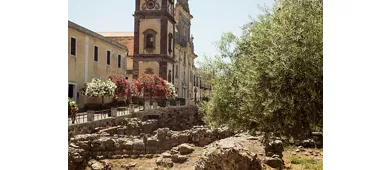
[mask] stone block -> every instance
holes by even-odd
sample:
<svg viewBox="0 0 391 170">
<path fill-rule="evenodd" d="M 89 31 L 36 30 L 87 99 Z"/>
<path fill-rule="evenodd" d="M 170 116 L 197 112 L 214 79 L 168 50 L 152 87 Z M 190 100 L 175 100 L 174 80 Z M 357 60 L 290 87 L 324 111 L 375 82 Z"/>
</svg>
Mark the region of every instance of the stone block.
<svg viewBox="0 0 391 170">
<path fill-rule="evenodd" d="M 147 146 L 158 146 L 159 144 L 159 140 L 155 138 L 148 138 L 147 141 Z"/>
<path fill-rule="evenodd" d="M 158 127 L 157 120 L 147 120 L 147 121 L 142 123 L 142 125 L 143 133 L 147 133 L 148 134 L 152 133 L 152 131 L 153 131 Z"/>
</svg>

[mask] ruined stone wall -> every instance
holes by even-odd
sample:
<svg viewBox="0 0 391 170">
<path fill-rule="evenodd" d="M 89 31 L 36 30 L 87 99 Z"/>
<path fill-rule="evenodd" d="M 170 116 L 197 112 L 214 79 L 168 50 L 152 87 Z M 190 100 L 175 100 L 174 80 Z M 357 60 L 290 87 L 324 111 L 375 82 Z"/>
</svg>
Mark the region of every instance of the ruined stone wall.
<svg viewBox="0 0 391 170">
<path fill-rule="evenodd" d="M 141 133 L 146 133 L 148 134 L 160 127 L 165 127 L 177 131 L 183 130 L 190 129 L 194 126 L 204 124 L 201 115 L 198 114 L 198 110 L 196 106 L 180 106 L 178 107 L 174 107 L 153 109 L 134 113 L 135 114 L 125 115 L 113 118 L 109 118 L 95 121 L 72 125 L 68 126 L 68 138 L 80 134 L 88 134 L 97 133 L 105 129 L 109 134 L 128 135 L 138 135 Z M 141 123 L 140 119 L 145 120 Z M 137 120 L 135 117 L 139 118 Z"/>
<path fill-rule="evenodd" d="M 214 141 L 232 136 L 234 133 L 227 128 L 222 128 L 212 129 L 205 126 L 197 126 L 189 130 L 181 131 L 173 131 L 166 128 L 160 128 L 154 131 L 154 135 L 148 134 L 141 134 L 137 136 L 116 135 L 118 134 L 111 135 L 105 132 L 98 134 L 93 134 L 77 135 L 71 138 L 68 149 L 68 160 L 69 167 L 80 167 L 85 166 L 87 160 L 92 158 L 98 160 L 110 158 L 114 159 L 134 157 L 147 154 L 158 154 L 184 143 L 190 143 L 199 146 L 204 146 Z"/>
<path fill-rule="evenodd" d="M 154 109 L 123 116 L 79 124 L 69 126 L 68 131 L 69 144 L 68 151 L 68 165 L 69 169 L 75 169 L 86 166 L 88 160 L 92 158 L 98 160 L 109 158 L 119 158 L 136 157 L 140 155 L 153 154 L 161 153 L 183 143 L 190 143 L 199 146 L 204 146 L 214 141 L 228 137 L 235 133 L 225 127 L 213 129 L 205 126 L 201 116 L 198 113 L 197 107 L 193 106 L 182 106 L 180 107 L 164 108 Z"/>
</svg>

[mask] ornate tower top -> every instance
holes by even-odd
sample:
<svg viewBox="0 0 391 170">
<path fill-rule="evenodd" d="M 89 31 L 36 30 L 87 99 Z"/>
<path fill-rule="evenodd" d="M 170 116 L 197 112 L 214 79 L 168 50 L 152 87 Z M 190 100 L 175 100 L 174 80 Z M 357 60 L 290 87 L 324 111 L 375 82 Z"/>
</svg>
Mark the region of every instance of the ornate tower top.
<svg viewBox="0 0 391 170">
<path fill-rule="evenodd" d="M 190 13 L 189 8 L 188 0 L 178 0 L 177 3 L 182 5 L 184 10 L 189 13 Z"/>
</svg>

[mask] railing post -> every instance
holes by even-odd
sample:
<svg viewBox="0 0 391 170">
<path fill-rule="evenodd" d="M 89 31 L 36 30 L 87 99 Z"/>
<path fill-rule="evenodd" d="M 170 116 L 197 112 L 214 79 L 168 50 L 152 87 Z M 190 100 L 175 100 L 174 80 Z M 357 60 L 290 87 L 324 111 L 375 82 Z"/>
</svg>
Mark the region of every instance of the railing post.
<svg viewBox="0 0 391 170">
<path fill-rule="evenodd" d="M 111 117 L 117 117 L 117 108 L 111 108 Z"/>
<path fill-rule="evenodd" d="M 149 110 L 150 108 L 150 101 L 148 100 L 149 101 L 145 100 L 144 105 L 144 110 Z"/>
<path fill-rule="evenodd" d="M 176 101 L 176 106 L 180 106 L 180 101 L 178 101 L 180 100 Z"/>
<path fill-rule="evenodd" d="M 170 107 L 170 101 L 167 100 L 166 103 L 166 107 Z"/>
<path fill-rule="evenodd" d="M 94 111 L 87 111 L 87 121 L 90 122 L 94 121 Z"/>
<path fill-rule="evenodd" d="M 131 104 L 129 104 L 129 109 L 128 107 L 129 111 L 129 114 L 134 112 L 134 106 Z"/>
<path fill-rule="evenodd" d="M 157 109 L 157 102 L 155 100 L 153 103 L 153 109 Z"/>
</svg>

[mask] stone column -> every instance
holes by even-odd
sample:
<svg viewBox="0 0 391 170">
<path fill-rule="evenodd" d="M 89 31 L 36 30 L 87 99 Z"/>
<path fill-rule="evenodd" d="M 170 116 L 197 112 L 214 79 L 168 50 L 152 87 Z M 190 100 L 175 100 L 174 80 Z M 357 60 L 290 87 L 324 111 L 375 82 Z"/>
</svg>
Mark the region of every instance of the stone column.
<svg viewBox="0 0 391 170">
<path fill-rule="evenodd" d="M 117 108 L 111 108 L 111 117 L 117 117 Z"/>
<path fill-rule="evenodd" d="M 87 121 L 90 122 L 94 121 L 94 111 L 87 111 Z"/>
</svg>

